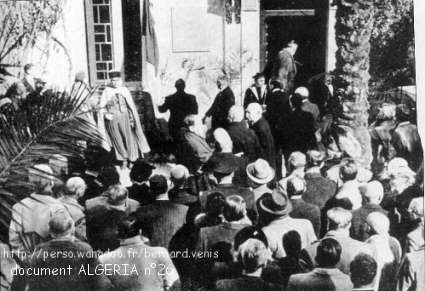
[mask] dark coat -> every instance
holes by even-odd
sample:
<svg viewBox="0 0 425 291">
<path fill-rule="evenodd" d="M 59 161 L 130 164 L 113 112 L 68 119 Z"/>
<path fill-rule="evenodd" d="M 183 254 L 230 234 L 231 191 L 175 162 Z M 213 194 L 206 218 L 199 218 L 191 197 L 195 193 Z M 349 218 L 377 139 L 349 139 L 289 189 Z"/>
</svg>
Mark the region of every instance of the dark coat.
<svg viewBox="0 0 425 291">
<path fill-rule="evenodd" d="M 105 277 L 97 274 L 93 274 L 94 270 L 98 262 L 96 256 L 93 256 L 93 249 L 86 243 L 76 240 L 62 238 L 58 239 L 53 239 L 45 243 L 39 244 L 34 250 L 39 254 L 55 254 L 56 256 L 49 255 L 45 257 L 41 256 L 31 256 L 29 265 L 34 270 L 44 268 L 52 270 L 58 268 L 57 270 L 66 269 L 66 272 L 59 275 L 59 273 L 43 276 L 35 276 L 29 278 L 29 290 L 42 290 L 53 291 L 62 290 L 66 291 L 79 290 L 106 290 L 112 286 L 109 280 Z M 79 272 L 84 268 L 85 272 Z"/>
<path fill-rule="evenodd" d="M 249 162 L 253 162 L 259 158 L 262 154 L 262 150 L 257 136 L 253 130 L 249 129 L 244 121 L 240 122 L 233 122 L 227 127 L 227 131 L 233 143 L 233 153 L 237 154 L 238 153 L 243 152 L 245 157 L 247 157 Z"/>
<path fill-rule="evenodd" d="M 392 135 L 392 144 L 396 152 L 396 156 L 404 158 L 408 163 L 410 168 L 411 168 L 415 171 L 419 169 L 420 166 L 423 161 L 423 151 L 419 134 L 416 126 L 408 122 L 403 122 L 398 125 L 395 129 Z"/>
<path fill-rule="evenodd" d="M 276 169 L 276 156 L 275 143 L 269 124 L 266 119 L 262 117 L 256 122 L 251 126 L 258 138 L 262 149 L 262 158 L 266 160 L 270 165 L 274 169 Z"/>
<path fill-rule="evenodd" d="M 198 114 L 198 105 L 195 96 L 187 93 L 183 91 L 181 92 L 177 91 L 176 93 L 165 98 L 164 104 L 158 107 L 159 112 L 163 113 L 169 110 L 170 112 L 170 117 L 168 122 L 169 130 L 170 134 L 175 140 L 178 139 L 180 130 L 184 125 L 183 121 L 186 116 L 194 114 Z"/>
<path fill-rule="evenodd" d="M 309 220 L 312 224 L 317 237 L 319 235 L 321 223 L 321 215 L 320 208 L 316 205 L 305 202 L 302 198 L 300 199 L 291 199 L 293 209 L 292 210 L 290 214 L 291 217 L 296 218 L 303 218 Z"/>
<path fill-rule="evenodd" d="M 375 204 L 366 204 L 358 209 L 353 211 L 352 216 L 352 224 L 350 230 L 350 237 L 357 240 L 361 241 L 365 241 L 371 236 L 367 232 L 367 225 L 366 220 L 368 215 L 373 212 L 380 212 L 388 216 L 388 212 L 379 205 Z"/>
<path fill-rule="evenodd" d="M 246 109 L 249 104 L 252 103 L 259 103 L 260 105 L 264 105 L 266 102 L 267 91 L 265 86 L 260 89 L 260 94 L 258 94 L 258 91 L 256 86 L 252 86 L 246 90 L 244 100 L 244 108 Z"/>
<path fill-rule="evenodd" d="M 198 170 L 201 165 L 206 163 L 213 153 L 213 151 L 204 138 L 203 138 L 185 127 L 181 129 L 181 135 L 180 139 L 181 141 L 178 145 L 177 158 L 180 163 L 187 167 L 190 172 L 194 173 Z"/>
<path fill-rule="evenodd" d="M 152 99 L 151 93 L 144 91 L 140 92 L 136 92 L 133 96 L 134 102 L 139 116 L 140 122 L 145 133 L 149 132 L 156 129 L 156 123 L 155 125 L 156 120 L 155 115 Z"/>
<path fill-rule="evenodd" d="M 306 184 L 307 189 L 305 193 L 303 193 L 302 197 L 305 202 L 317 205 L 321 209 L 323 208 L 328 200 L 336 194 L 337 187 L 336 183 L 327 178 L 323 177 L 318 173 L 306 173 L 304 177 Z"/>
<path fill-rule="evenodd" d="M 128 197 L 140 203 L 140 205 L 144 205 L 152 203 L 155 199 L 153 195 L 151 193 L 149 186 L 145 183 L 140 185 L 133 183 L 133 185 L 127 188 L 128 190 Z"/>
<path fill-rule="evenodd" d="M 150 246 L 159 246 L 167 248 L 172 237 L 183 225 L 185 223 L 188 206 L 177 204 L 167 200 L 156 200 L 154 203 L 140 207 L 138 211 L 136 211 L 135 215 L 142 226 L 143 231 L 145 231 L 145 235 L 150 238 Z"/>
<path fill-rule="evenodd" d="M 306 112 L 298 109 L 286 116 L 282 116 L 280 123 L 280 128 L 282 128 L 280 140 L 280 144 L 284 152 L 288 155 L 295 151 L 299 151 L 304 153 L 311 149 L 315 149 L 316 145 L 315 130 L 314 119 L 311 113 Z"/>
<path fill-rule="evenodd" d="M 233 91 L 228 87 L 218 93 L 213 103 L 205 115 L 206 117 L 211 116 L 212 120 L 211 121 L 211 126 L 212 130 L 217 129 L 215 128 L 222 127 L 224 128 L 229 124 L 227 119 L 229 110 L 235 103 L 235 99 Z"/>
<path fill-rule="evenodd" d="M 235 279 L 230 279 L 220 280 L 216 282 L 216 286 L 215 290 L 220 291 L 244 290 L 257 291 L 283 291 L 285 287 L 280 285 L 269 283 L 260 278 L 256 277 L 247 276 L 243 276 Z"/>
<path fill-rule="evenodd" d="M 275 132 L 276 134 L 279 119 L 283 114 L 287 115 L 290 111 L 289 104 L 289 94 L 282 91 L 283 90 L 275 89 L 268 94 L 266 101 L 266 111 L 264 114 L 264 116 L 269 123 L 273 133 L 276 138 Z"/>
</svg>

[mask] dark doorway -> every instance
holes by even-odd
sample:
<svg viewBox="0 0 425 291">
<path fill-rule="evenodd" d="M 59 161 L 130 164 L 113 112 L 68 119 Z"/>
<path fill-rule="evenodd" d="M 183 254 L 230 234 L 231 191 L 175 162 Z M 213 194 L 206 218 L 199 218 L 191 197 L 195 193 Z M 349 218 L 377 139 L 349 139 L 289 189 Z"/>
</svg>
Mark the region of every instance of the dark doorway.
<svg viewBox="0 0 425 291">
<path fill-rule="evenodd" d="M 321 19 L 314 16 L 273 16 L 265 18 L 266 40 L 266 64 L 265 72 L 268 73 L 273 62 L 276 60 L 278 53 L 289 41 L 294 40 L 298 45 L 298 49 L 294 57 L 297 62 L 297 73 L 295 83 L 295 87 L 305 85 L 310 78 L 325 71 L 326 51 L 326 33 L 322 27 Z"/>
<path fill-rule="evenodd" d="M 130 82 L 141 81 L 142 69 L 142 57 L 141 53 L 142 37 L 141 25 L 140 8 L 140 0 L 122 0 L 123 27 L 124 49 L 124 63 L 125 81 Z"/>
</svg>

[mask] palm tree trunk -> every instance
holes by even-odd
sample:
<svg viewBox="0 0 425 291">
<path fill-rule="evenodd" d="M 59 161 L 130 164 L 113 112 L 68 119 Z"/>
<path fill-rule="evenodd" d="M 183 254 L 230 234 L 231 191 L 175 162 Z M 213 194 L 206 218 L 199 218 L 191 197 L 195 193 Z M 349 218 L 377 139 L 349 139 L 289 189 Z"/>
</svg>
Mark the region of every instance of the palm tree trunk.
<svg viewBox="0 0 425 291">
<path fill-rule="evenodd" d="M 353 129 L 355 137 L 358 139 L 362 147 L 362 156 L 359 162 L 364 166 L 369 167 L 372 159 L 371 140 L 367 129 L 368 123 L 368 114 L 369 104 L 368 100 L 369 66 L 370 40 L 372 31 L 374 16 L 374 9 L 373 0 L 337 0 L 336 24 L 335 26 L 337 47 L 335 76 L 334 83 L 335 93 L 339 96 L 342 101 L 344 109 L 344 118 L 339 120 L 340 124 L 347 125 Z"/>
</svg>

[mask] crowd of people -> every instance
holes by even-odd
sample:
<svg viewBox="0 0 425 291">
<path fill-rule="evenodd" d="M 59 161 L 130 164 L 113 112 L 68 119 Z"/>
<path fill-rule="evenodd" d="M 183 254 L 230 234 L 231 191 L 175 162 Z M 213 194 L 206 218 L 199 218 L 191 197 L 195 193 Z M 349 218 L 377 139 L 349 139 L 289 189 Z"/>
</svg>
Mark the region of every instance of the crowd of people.
<svg viewBox="0 0 425 291">
<path fill-rule="evenodd" d="M 266 86 L 266 77 L 260 73 L 254 76 L 254 85 L 247 89 L 243 105 L 237 105 L 227 77 L 221 75 L 217 81 L 219 93 L 203 117 L 199 115 L 196 97 L 185 92 L 185 81 L 180 79 L 175 82 L 176 93 L 165 98 L 158 111 L 170 113 L 164 147 L 153 139 L 159 136 L 154 114 L 146 115 L 154 107 L 150 96 L 142 102 L 121 85 L 119 72 L 110 72 L 111 85 L 105 89 L 95 105 L 101 107 L 89 118 L 104 136 L 104 148 L 88 145 L 79 168 L 71 167 L 66 158 L 59 169 L 47 158 L 28 171 L 28 178 L 36 187 L 35 192 L 14 206 L 10 223 L 8 244 L 2 244 L 2 285 L 13 290 L 321 290 L 337 291 L 368 290 L 380 291 L 403 290 L 425 290 L 425 266 L 423 172 L 422 149 L 418 133 L 407 106 L 385 104 L 371 128 L 374 161 L 370 169 L 360 163 L 361 154 L 354 139 L 348 146 L 349 134 L 337 135 L 335 100 L 330 89 L 322 96 L 311 96 L 308 87 L 288 88 L 294 81 L 274 78 Z M 128 169 L 131 183 L 123 183 L 123 168 Z M 32 67 L 25 67 L 29 76 Z"/>
</svg>

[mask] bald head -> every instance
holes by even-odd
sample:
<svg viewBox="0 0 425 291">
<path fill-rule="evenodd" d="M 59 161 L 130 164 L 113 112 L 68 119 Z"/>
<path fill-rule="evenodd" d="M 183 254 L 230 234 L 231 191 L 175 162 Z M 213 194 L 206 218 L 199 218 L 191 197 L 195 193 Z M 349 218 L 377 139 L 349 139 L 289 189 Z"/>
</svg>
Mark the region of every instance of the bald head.
<svg viewBox="0 0 425 291">
<path fill-rule="evenodd" d="M 388 234 L 389 230 L 390 223 L 388 217 L 380 212 L 371 212 L 367 217 L 366 221 L 369 226 L 374 233 L 379 234 Z"/>
<path fill-rule="evenodd" d="M 262 108 L 260 104 L 255 102 L 254 103 L 250 103 L 246 109 L 246 116 L 247 120 L 251 123 L 254 123 L 258 121 L 262 116 Z"/>
<path fill-rule="evenodd" d="M 231 122 L 239 122 L 243 121 L 244 117 L 244 107 L 235 105 L 231 107 L 228 114 L 228 120 Z"/>
<path fill-rule="evenodd" d="M 365 187 L 364 188 L 364 192 L 363 194 L 365 198 L 368 203 L 379 204 L 380 204 L 382 200 L 384 195 L 384 191 L 383 187 L 381 183 L 377 181 L 372 181 L 368 183 L 367 183 Z"/>
<path fill-rule="evenodd" d="M 75 194 L 78 198 L 79 197 L 83 196 L 86 189 L 86 184 L 84 180 L 82 178 L 78 177 L 71 177 L 66 181 L 65 188 L 66 189 L 65 194 L 69 196 L 74 196 Z"/>
<path fill-rule="evenodd" d="M 298 196 L 303 194 L 304 193 L 306 189 L 306 185 L 305 180 L 296 176 L 292 178 L 287 182 L 287 191 L 288 197 Z"/>
</svg>

